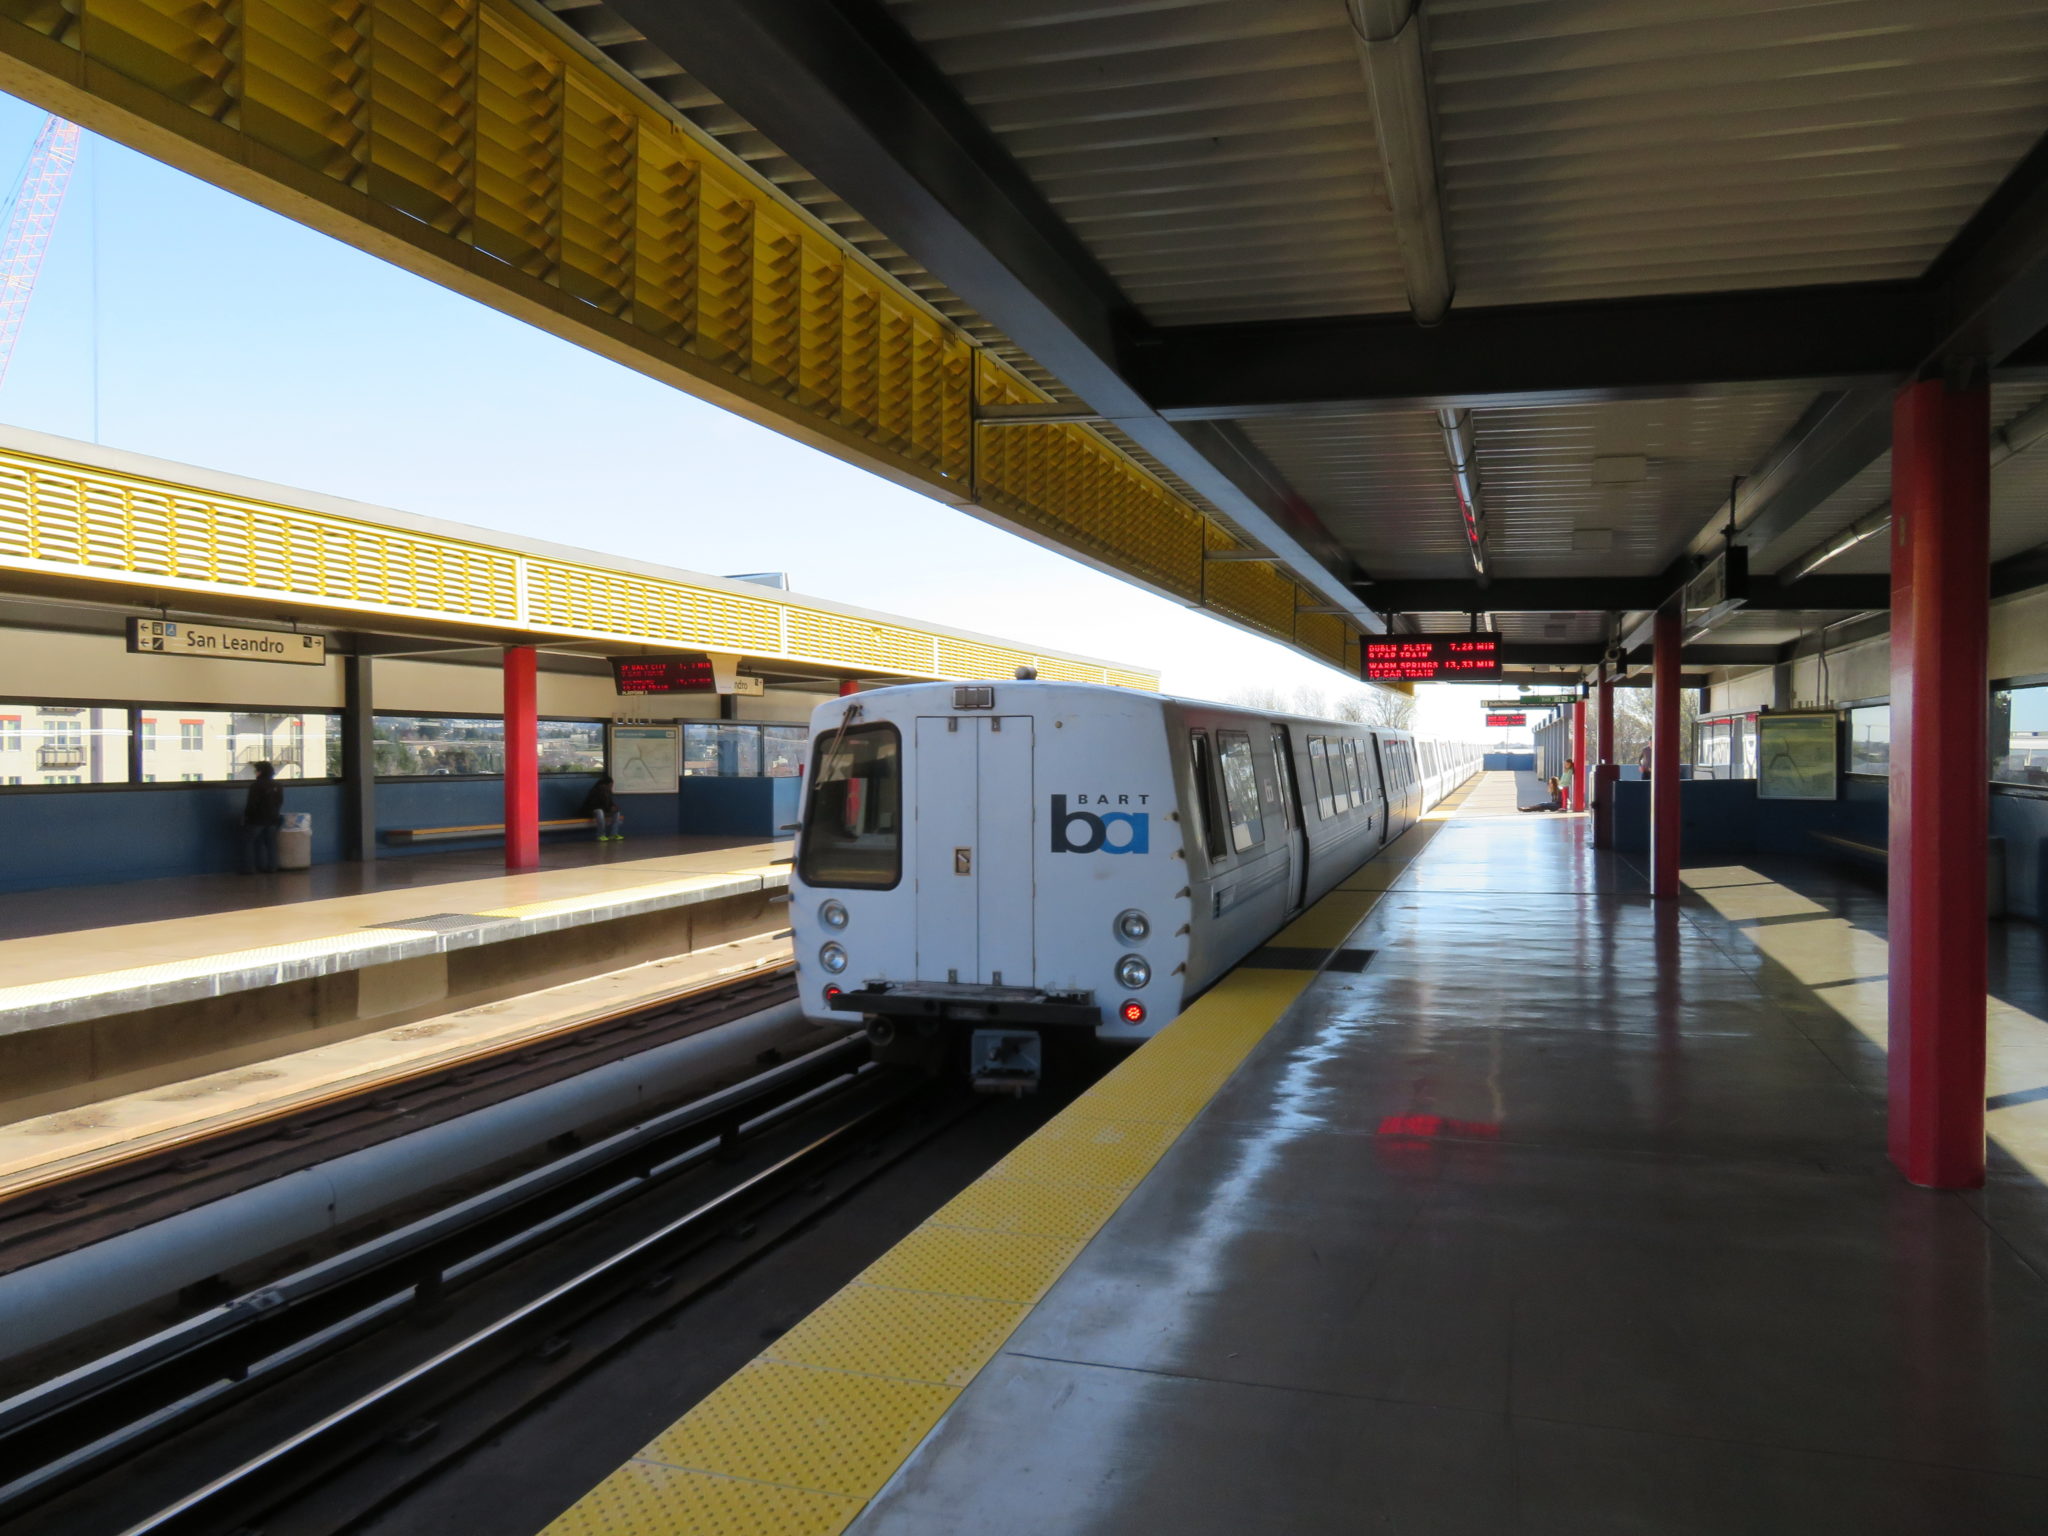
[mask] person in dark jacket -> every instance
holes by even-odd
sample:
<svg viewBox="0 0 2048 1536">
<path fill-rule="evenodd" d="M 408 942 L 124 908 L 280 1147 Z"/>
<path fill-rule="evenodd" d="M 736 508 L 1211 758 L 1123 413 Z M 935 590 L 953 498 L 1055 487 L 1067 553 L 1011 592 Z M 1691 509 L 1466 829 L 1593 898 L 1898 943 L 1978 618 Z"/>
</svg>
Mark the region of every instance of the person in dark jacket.
<svg viewBox="0 0 2048 1536">
<path fill-rule="evenodd" d="M 277 781 L 274 763 L 266 761 L 255 764 L 255 776 L 247 792 L 240 831 L 239 863 L 242 874 L 275 872 L 279 869 L 278 850 L 278 833 L 283 811 L 283 790 Z"/>
<path fill-rule="evenodd" d="M 597 833 L 597 842 L 623 840 L 624 817 L 614 798 L 612 778 L 608 775 L 599 778 L 587 794 L 582 809 L 582 814 L 593 819 Z"/>
</svg>

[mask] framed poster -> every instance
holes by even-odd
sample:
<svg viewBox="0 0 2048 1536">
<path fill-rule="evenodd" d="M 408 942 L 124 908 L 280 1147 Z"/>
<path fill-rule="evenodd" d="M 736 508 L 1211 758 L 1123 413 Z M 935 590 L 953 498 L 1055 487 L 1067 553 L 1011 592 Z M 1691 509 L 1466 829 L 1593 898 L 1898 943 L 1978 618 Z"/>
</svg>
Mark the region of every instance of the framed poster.
<svg viewBox="0 0 2048 1536">
<path fill-rule="evenodd" d="M 681 734 L 679 724 L 614 724 L 611 731 L 611 769 L 616 794 L 677 794 L 681 765 Z"/>
<path fill-rule="evenodd" d="M 1834 711 L 1793 713 L 1769 713 L 1758 716 L 1757 793 L 1759 799 L 1798 800 L 1835 800 L 1838 796 L 1838 717 Z"/>
</svg>

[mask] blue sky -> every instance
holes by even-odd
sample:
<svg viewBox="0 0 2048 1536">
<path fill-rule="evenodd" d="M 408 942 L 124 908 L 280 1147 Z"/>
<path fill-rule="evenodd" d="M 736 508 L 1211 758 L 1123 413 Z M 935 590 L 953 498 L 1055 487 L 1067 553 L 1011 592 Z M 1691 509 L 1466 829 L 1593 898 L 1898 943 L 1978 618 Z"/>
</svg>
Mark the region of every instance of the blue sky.
<svg viewBox="0 0 2048 1536">
<path fill-rule="evenodd" d="M 798 590 L 1015 639 L 1161 669 L 1168 692 L 1222 699 L 1241 687 L 1317 688 L 1334 697 L 1355 686 L 1333 670 L 1051 553 L 566 343 L 108 141 L 89 136 L 0 399 L 0 421 L 294 486 L 707 572 L 787 570 Z M 42 111 L 0 95 L 0 173 L 11 187 L 42 119 Z M 1477 706 L 1460 701 L 1444 722 L 1476 726 Z"/>
</svg>

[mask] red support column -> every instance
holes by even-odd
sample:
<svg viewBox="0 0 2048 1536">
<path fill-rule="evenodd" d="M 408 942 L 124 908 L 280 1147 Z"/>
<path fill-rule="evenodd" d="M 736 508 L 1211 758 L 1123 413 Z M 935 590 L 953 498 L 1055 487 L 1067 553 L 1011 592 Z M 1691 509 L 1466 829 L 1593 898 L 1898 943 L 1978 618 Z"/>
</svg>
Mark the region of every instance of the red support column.
<svg viewBox="0 0 2048 1536">
<path fill-rule="evenodd" d="M 1614 786 L 1619 777 L 1619 765 L 1614 762 L 1614 696 L 1615 674 L 1604 662 L 1600 667 L 1596 692 L 1597 760 L 1594 790 L 1594 847 L 1603 849 L 1612 847 L 1613 838 Z"/>
<path fill-rule="evenodd" d="M 1569 809 L 1574 812 L 1582 812 L 1586 809 L 1588 772 L 1587 755 L 1586 707 L 1584 699 L 1573 703 L 1572 731 L 1574 775 Z"/>
<path fill-rule="evenodd" d="M 533 647 L 509 647 L 503 652 L 504 798 L 505 848 L 506 867 L 514 871 L 539 866 L 539 805 L 537 691 L 537 653 Z"/>
<path fill-rule="evenodd" d="M 1940 1188 L 1973 1187 L 1983 1183 L 1987 990 L 1986 866 L 1988 831 L 1988 392 L 1982 385 L 1961 391 L 1933 379 L 1910 384 L 1895 398 L 1893 464 L 1888 1034 L 1890 1156 L 1913 1183 Z"/>
<path fill-rule="evenodd" d="M 1676 608 L 1657 612 L 1653 628 L 1653 712 L 1651 782 L 1651 897 L 1674 900 L 1678 897 L 1681 853 L 1680 760 L 1681 622 Z"/>
</svg>

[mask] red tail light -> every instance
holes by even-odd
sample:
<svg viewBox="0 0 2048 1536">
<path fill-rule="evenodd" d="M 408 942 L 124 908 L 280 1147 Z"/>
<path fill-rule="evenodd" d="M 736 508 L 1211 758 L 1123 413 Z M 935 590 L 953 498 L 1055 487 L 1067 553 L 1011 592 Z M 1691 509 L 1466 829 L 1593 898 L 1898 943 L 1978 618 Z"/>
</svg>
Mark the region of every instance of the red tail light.
<svg viewBox="0 0 2048 1536">
<path fill-rule="evenodd" d="M 827 1000 L 835 999 L 842 995 L 843 989 L 837 985 L 829 984 L 824 988 L 824 995 Z"/>
<path fill-rule="evenodd" d="M 1122 1020 L 1129 1024 L 1140 1024 L 1146 1019 L 1146 1010 L 1143 1004 L 1135 1000 L 1125 1001 L 1119 1010 Z"/>
</svg>

